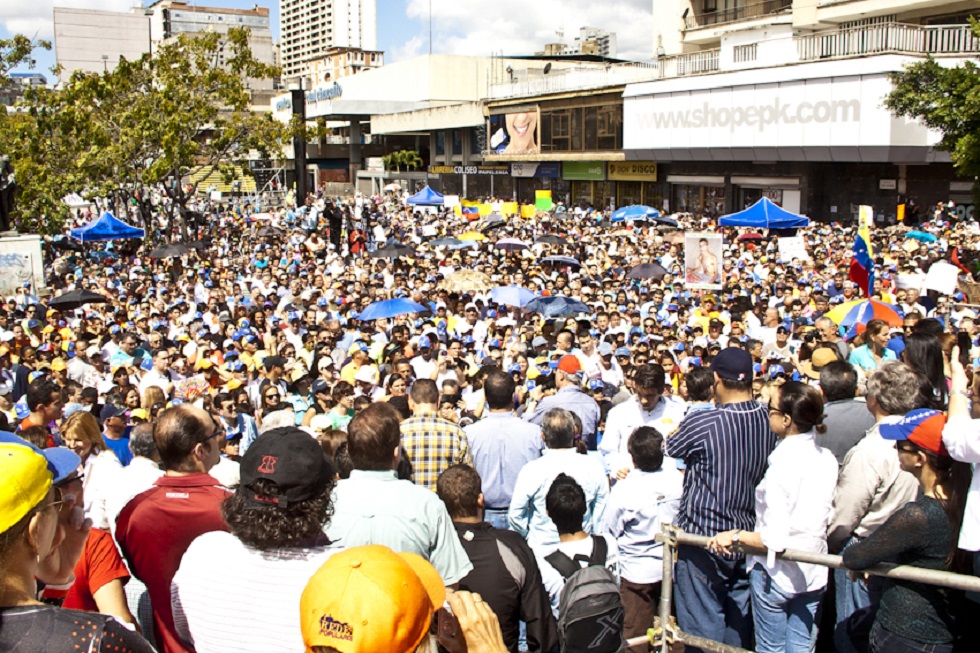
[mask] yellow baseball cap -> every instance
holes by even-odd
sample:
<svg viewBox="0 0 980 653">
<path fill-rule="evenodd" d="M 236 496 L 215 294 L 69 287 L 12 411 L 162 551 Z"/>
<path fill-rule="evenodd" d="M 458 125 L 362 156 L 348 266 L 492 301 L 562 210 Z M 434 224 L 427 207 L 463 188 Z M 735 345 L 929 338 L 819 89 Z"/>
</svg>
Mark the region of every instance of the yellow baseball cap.
<svg viewBox="0 0 980 653">
<path fill-rule="evenodd" d="M 301 629 L 306 650 L 311 653 L 314 646 L 332 648 L 343 653 L 373 653 L 380 650 L 395 653 L 413 653 L 428 633 L 432 615 L 445 601 L 445 586 L 437 571 L 422 557 L 412 553 L 396 553 L 380 544 L 352 548 L 333 555 L 315 572 L 303 592 L 300 607 Z"/>
<path fill-rule="evenodd" d="M 57 358 L 51 362 L 51 371 L 62 371 L 67 368 L 66 363 L 64 360 L 65 359 Z"/>
<path fill-rule="evenodd" d="M 30 446 L 4 442 L 0 446 L 0 478 L 4 479 L 0 493 L 0 533 L 5 533 L 16 524 L 44 499 L 52 485 L 53 476 L 48 467 L 47 459 L 42 455 L 34 451 Z"/>
</svg>

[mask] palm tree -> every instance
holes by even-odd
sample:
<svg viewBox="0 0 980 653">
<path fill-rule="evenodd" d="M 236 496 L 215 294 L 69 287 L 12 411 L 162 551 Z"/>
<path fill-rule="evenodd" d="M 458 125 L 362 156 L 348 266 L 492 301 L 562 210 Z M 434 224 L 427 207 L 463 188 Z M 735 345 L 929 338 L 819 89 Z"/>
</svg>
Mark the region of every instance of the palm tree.
<svg viewBox="0 0 980 653">
<path fill-rule="evenodd" d="M 414 170 L 420 168 L 424 163 L 418 152 L 414 150 L 399 150 L 388 154 L 383 157 L 383 162 L 386 170 L 390 170 L 394 168 L 396 172 L 401 172 L 401 168 L 404 167 L 408 170 Z"/>
</svg>

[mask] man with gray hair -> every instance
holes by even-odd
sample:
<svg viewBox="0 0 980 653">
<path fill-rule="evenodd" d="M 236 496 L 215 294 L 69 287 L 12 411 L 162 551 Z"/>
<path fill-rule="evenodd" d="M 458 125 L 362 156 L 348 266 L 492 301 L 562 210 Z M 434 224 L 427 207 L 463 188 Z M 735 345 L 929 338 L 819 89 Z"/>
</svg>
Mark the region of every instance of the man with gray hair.
<svg viewBox="0 0 980 653">
<path fill-rule="evenodd" d="M 133 428 L 130 434 L 129 447 L 133 455 L 130 465 L 116 469 L 112 479 L 103 486 L 111 490 L 111 494 L 96 499 L 96 503 L 101 503 L 106 522 L 106 527 L 114 531 L 117 516 L 130 499 L 151 488 L 156 480 L 164 474 L 159 464 L 159 455 L 153 437 L 153 427 L 151 423 L 142 423 Z"/>
<path fill-rule="evenodd" d="M 561 472 L 575 479 L 585 492 L 586 500 L 586 513 L 584 519 L 584 530 L 590 534 L 599 533 L 609 489 L 604 467 L 600 458 L 580 453 L 575 445 L 576 426 L 573 414 L 562 408 L 552 408 L 541 417 L 542 437 L 547 448 L 543 456 L 526 464 L 518 474 L 508 513 L 510 528 L 525 537 L 533 549 L 540 553 L 559 543 L 558 531 L 548 515 L 546 507 L 546 497 L 552 482 Z"/>
<path fill-rule="evenodd" d="M 901 469 L 895 441 L 883 439 L 879 433 L 880 424 L 899 422 L 907 412 L 923 406 L 918 405 L 920 380 L 917 374 L 906 364 L 894 360 L 882 363 L 867 379 L 867 407 L 875 419 L 875 423 L 845 457 L 840 471 L 834 504 L 834 510 L 828 533 L 829 552 L 838 553 L 851 544 L 869 536 L 900 508 L 917 497 L 919 484 L 913 475 Z M 870 579 L 871 589 L 861 581 L 849 581 L 846 570 L 835 570 L 837 618 L 838 625 L 856 611 L 876 603 L 874 578 Z"/>
</svg>

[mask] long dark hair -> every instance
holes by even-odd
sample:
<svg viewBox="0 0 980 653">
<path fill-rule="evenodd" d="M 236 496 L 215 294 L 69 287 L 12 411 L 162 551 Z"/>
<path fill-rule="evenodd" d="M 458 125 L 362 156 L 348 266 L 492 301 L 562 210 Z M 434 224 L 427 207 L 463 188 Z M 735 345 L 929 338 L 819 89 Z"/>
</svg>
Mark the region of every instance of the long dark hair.
<svg viewBox="0 0 980 653">
<path fill-rule="evenodd" d="M 905 337 L 904 361 L 922 378 L 921 397 L 919 404 L 921 407 L 944 411 L 948 402 L 948 394 L 944 366 L 944 359 L 942 347 L 938 339 L 930 334 L 919 332 L 914 332 Z"/>
<path fill-rule="evenodd" d="M 953 543 L 946 561 L 947 568 L 958 573 L 973 573 L 972 557 L 957 548 L 956 541 L 963 521 L 966 499 L 973 473 L 972 465 L 954 460 L 948 456 L 940 456 L 919 447 L 912 442 L 908 442 L 926 455 L 927 461 L 936 473 L 938 486 L 940 487 L 945 498 L 936 497 L 943 508 L 950 522 L 953 535 Z"/>
</svg>

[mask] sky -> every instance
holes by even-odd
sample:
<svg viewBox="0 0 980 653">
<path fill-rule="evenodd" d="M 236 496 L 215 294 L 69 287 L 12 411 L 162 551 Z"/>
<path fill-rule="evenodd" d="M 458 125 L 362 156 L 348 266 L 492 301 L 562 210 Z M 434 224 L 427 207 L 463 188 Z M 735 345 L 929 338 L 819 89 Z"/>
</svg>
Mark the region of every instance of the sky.
<svg viewBox="0 0 980 653">
<path fill-rule="evenodd" d="M 430 7 L 431 7 L 432 53 L 483 55 L 526 55 L 542 49 L 544 44 L 558 41 L 558 31 L 563 31 L 565 43 L 571 43 L 580 27 L 587 26 L 617 32 L 619 58 L 649 60 L 653 50 L 650 34 L 653 27 L 652 4 L 651 0 L 504 0 L 489 3 L 484 0 L 377 0 L 379 50 L 384 50 L 387 62 L 401 61 L 429 52 Z M 0 40 L 18 33 L 53 41 L 53 6 L 125 11 L 142 3 L 137 0 L 0 0 Z M 278 39 L 279 19 L 278 0 L 194 0 L 190 3 L 206 6 L 248 8 L 257 5 L 269 8 L 273 37 Z M 51 78 L 49 70 L 55 63 L 54 49 L 49 52 L 37 51 L 37 71 Z M 568 16 L 575 16 L 575 22 L 569 22 Z"/>
</svg>

